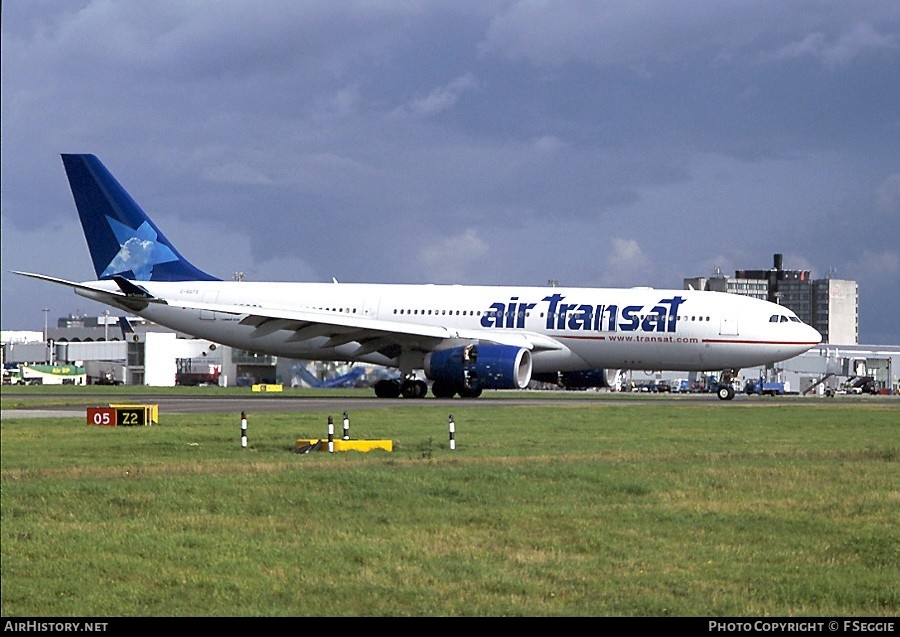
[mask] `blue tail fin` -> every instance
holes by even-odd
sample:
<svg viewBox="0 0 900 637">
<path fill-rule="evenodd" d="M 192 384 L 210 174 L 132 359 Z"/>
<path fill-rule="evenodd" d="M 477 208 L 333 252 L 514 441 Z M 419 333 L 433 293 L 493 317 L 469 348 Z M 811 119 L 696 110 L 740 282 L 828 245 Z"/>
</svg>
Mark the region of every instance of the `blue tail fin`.
<svg viewBox="0 0 900 637">
<path fill-rule="evenodd" d="M 98 279 L 111 279 L 118 276 L 132 280 L 154 281 L 219 280 L 195 267 L 181 255 L 100 161 L 92 154 L 63 154 L 62 158 Z"/>
</svg>

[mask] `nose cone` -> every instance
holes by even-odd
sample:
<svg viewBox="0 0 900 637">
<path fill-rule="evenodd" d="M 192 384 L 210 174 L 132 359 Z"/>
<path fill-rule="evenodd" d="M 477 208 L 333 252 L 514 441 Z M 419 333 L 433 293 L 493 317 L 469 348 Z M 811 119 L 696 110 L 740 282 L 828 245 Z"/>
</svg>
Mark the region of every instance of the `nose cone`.
<svg viewBox="0 0 900 637">
<path fill-rule="evenodd" d="M 792 358 L 803 354 L 822 342 L 822 336 L 818 330 L 804 323 L 798 322 L 791 322 L 790 343 L 786 344 L 782 352 L 785 358 Z"/>
<path fill-rule="evenodd" d="M 796 329 L 796 338 L 793 355 L 800 355 L 822 342 L 822 336 L 818 330 L 806 324 L 795 323 Z"/>
<path fill-rule="evenodd" d="M 804 326 L 808 335 L 807 339 L 812 347 L 822 342 L 822 337 L 819 331 L 812 327 L 808 325 L 804 324 Z"/>
</svg>

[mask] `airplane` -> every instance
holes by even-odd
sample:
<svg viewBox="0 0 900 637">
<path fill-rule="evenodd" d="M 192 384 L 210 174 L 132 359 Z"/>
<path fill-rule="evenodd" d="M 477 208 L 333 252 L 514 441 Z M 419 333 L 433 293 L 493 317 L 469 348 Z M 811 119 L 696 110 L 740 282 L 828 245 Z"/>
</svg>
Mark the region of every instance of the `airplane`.
<svg viewBox="0 0 900 637">
<path fill-rule="evenodd" d="M 577 387 L 609 387 L 606 370 L 702 371 L 717 370 L 732 374 L 745 367 L 768 365 L 797 356 L 821 342 L 821 335 L 786 307 L 743 295 L 686 289 L 612 288 L 407 284 L 223 281 L 203 271 L 185 259 L 97 157 L 91 154 L 62 154 L 62 159 L 97 277 L 96 281 L 76 282 L 42 274 L 16 271 L 20 275 L 67 286 L 79 295 L 134 314 L 182 333 L 251 352 L 304 360 L 371 363 L 399 370 L 398 378 L 381 380 L 373 386 L 378 398 L 424 398 L 430 390 L 435 398 L 476 398 L 485 390 L 527 388 L 533 380 Z M 731 400 L 736 392 L 729 382 L 718 389 L 719 399 Z"/>
</svg>

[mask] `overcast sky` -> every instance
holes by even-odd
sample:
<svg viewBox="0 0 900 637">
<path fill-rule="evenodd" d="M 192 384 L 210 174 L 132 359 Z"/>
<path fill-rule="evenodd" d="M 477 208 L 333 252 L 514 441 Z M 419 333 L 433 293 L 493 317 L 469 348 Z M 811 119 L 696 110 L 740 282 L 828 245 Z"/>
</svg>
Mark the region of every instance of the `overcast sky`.
<svg viewBox="0 0 900 637">
<path fill-rule="evenodd" d="M 545 285 L 683 287 L 683 278 L 772 267 L 774 253 L 784 254 L 784 268 L 810 270 L 814 277 L 859 281 L 861 343 L 900 345 L 900 4 L 897 0 L 797 2 L 778 0 L 723 2 L 706 0 L 367 2 L 125 0 L 4 0 L 2 15 L 2 330 L 42 330 L 46 307 L 51 320 L 73 313 L 99 315 L 106 308 L 58 286 L 9 274 L 14 268 L 77 280 L 95 279 L 59 154 L 95 153 L 185 256 L 212 275 L 261 280 Z"/>
</svg>

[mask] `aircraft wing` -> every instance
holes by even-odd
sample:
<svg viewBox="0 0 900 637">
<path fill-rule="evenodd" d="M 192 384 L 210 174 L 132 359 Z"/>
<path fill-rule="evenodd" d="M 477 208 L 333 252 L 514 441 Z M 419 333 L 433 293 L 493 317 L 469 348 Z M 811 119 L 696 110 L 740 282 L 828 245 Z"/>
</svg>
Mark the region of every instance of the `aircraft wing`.
<svg viewBox="0 0 900 637">
<path fill-rule="evenodd" d="M 293 331 L 290 340 L 299 342 L 314 337 L 326 336 L 330 341 L 323 347 L 335 347 L 354 342 L 360 345 L 354 356 L 361 356 L 395 344 L 411 346 L 424 351 L 440 348 L 444 341 L 472 340 L 514 346 L 536 351 L 565 349 L 563 345 L 554 339 L 537 333 L 525 332 L 499 334 L 495 331 L 476 329 L 460 329 L 346 315 L 337 313 L 283 308 L 262 307 L 175 300 L 166 300 L 169 306 L 242 316 L 241 324 L 255 326 L 254 336 L 265 336 L 281 330 Z"/>
<path fill-rule="evenodd" d="M 350 343 L 359 343 L 353 356 L 361 356 L 395 345 L 401 345 L 425 351 L 439 349 L 447 341 L 475 341 L 521 347 L 532 351 L 561 350 L 567 348 L 553 338 L 534 332 L 499 333 L 495 330 L 463 329 L 417 324 L 310 310 L 185 301 L 155 296 L 138 284 L 122 277 L 113 277 L 119 291 L 89 283 L 80 283 L 46 275 L 17 271 L 16 274 L 63 285 L 88 293 L 90 297 L 102 302 L 116 301 L 125 306 L 150 303 L 191 310 L 217 312 L 241 317 L 240 324 L 255 326 L 254 336 L 262 337 L 281 330 L 293 331 L 290 340 L 298 342 L 311 338 L 324 336 L 330 338 L 324 347 L 336 347 Z"/>
</svg>

